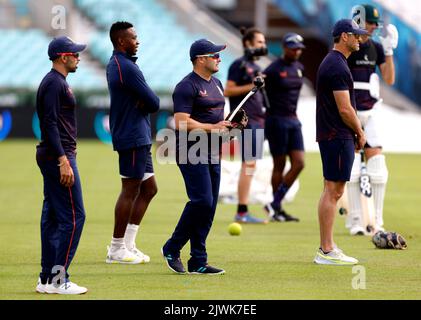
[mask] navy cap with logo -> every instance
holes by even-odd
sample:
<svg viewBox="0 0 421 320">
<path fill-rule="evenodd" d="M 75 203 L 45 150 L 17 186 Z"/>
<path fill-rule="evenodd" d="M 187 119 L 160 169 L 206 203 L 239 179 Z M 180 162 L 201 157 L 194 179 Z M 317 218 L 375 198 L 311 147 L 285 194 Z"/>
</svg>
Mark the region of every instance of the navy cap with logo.
<svg viewBox="0 0 421 320">
<path fill-rule="evenodd" d="M 282 42 L 283 46 L 292 49 L 304 49 L 305 47 L 305 45 L 303 43 L 304 40 L 302 36 L 298 34 L 294 33 L 288 33 L 283 37 Z"/>
<path fill-rule="evenodd" d="M 360 28 L 356 22 L 354 20 L 350 19 L 342 19 L 338 21 L 337 21 L 334 26 L 332 32 L 332 36 L 335 37 L 340 36 L 343 32 L 348 33 L 352 33 L 358 35 L 364 35 L 369 33 L 365 30 Z"/>
<path fill-rule="evenodd" d="M 50 59 L 50 60 L 54 60 L 60 56 L 61 54 L 68 53 L 77 53 L 82 51 L 86 48 L 86 44 L 79 44 L 75 43 L 72 39 L 66 36 L 61 36 L 53 39 L 50 43 L 48 49 L 48 55 Z"/>
<path fill-rule="evenodd" d="M 210 41 L 211 40 L 203 39 L 199 39 L 192 44 L 190 48 L 190 59 L 191 61 L 195 60 L 196 57 L 203 55 L 215 53 L 219 52 L 225 49 L 227 45 L 217 45 Z"/>
</svg>

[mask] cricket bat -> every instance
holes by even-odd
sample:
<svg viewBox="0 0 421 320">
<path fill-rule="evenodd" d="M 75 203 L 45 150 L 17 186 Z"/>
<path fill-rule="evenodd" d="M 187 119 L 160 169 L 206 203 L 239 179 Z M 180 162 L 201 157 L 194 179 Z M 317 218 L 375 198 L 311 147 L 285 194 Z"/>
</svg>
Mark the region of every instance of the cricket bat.
<svg viewBox="0 0 421 320">
<path fill-rule="evenodd" d="M 367 169 L 365 161 L 365 155 L 363 150 L 360 151 L 361 161 L 361 171 L 359 183 L 360 183 L 360 196 L 362 209 L 363 221 L 364 225 L 366 229 L 366 235 L 370 235 L 374 234 L 375 228 L 374 230 L 375 222 L 375 209 L 370 178 L 367 173 Z"/>
</svg>

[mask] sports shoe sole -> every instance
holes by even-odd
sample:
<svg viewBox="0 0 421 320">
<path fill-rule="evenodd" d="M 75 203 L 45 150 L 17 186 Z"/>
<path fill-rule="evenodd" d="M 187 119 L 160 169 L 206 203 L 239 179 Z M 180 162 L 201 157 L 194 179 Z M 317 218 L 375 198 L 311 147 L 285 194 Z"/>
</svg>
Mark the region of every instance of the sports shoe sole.
<svg viewBox="0 0 421 320">
<path fill-rule="evenodd" d="M 225 273 L 225 271 L 220 271 L 222 272 L 214 273 L 208 273 L 192 272 L 188 272 L 188 274 L 193 275 L 204 275 L 208 276 L 219 275 L 224 275 Z"/>
<path fill-rule="evenodd" d="M 136 262 L 138 261 L 128 261 L 116 260 L 107 258 L 105 262 L 108 264 L 141 264 L 142 262 L 143 261 Z"/>
<path fill-rule="evenodd" d="M 268 224 L 269 221 L 265 220 L 263 220 L 260 222 L 251 222 L 238 220 L 234 220 L 234 222 L 242 224 Z"/>
<path fill-rule="evenodd" d="M 317 256 L 313 261 L 315 264 L 322 265 L 342 266 L 347 266 L 354 265 L 358 264 L 358 260 L 355 262 L 347 262 L 339 260 L 331 260 L 324 258 L 317 259 Z"/>
</svg>

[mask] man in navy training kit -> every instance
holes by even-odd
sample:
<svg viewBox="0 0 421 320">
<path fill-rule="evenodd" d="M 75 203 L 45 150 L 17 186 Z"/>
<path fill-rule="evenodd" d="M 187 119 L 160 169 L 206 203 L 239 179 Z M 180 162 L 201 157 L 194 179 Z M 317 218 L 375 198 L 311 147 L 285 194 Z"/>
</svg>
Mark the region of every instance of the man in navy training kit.
<svg viewBox="0 0 421 320">
<path fill-rule="evenodd" d="M 150 262 L 150 257 L 136 248 L 135 240 L 137 235 L 140 223 L 150 202 L 157 192 L 157 187 L 154 175 L 151 152 L 152 139 L 149 114 L 159 111 L 159 99 L 147 84 L 143 75 L 136 63 L 137 57 L 135 57 L 139 43 L 136 32 L 131 23 L 125 22 L 116 22 L 111 26 L 110 37 L 114 50 L 107 67 L 107 78 L 111 101 L 110 108 L 110 129 L 112 137 L 113 148 L 119 153 L 119 168 L 122 184 L 122 189 L 115 207 L 115 220 L 113 237 L 107 253 L 106 263 L 135 264 Z"/>
<path fill-rule="evenodd" d="M 190 253 L 191 257 L 188 263 L 188 271 L 192 274 L 224 274 L 224 270 L 210 266 L 208 262 L 206 248 L 206 240 L 212 225 L 218 199 L 220 180 L 220 132 L 226 131 L 231 122 L 224 120 L 224 109 L 225 101 L 221 82 L 211 75 L 219 71 L 220 56 L 219 52 L 225 49 L 226 45 L 216 45 L 205 39 L 199 39 L 192 44 L 190 50 L 190 59 L 193 64 L 193 71 L 178 83 L 173 93 L 174 111 L 176 130 L 176 161 L 184 180 L 189 199 L 171 237 L 162 248 L 162 253 L 169 268 L 176 273 L 184 274 L 186 271 L 180 258 L 180 251 L 189 240 L 191 247 Z M 190 152 L 197 144 L 205 145 L 199 152 Z M 188 141 L 187 134 L 199 137 L 199 141 Z M 216 137 L 216 146 L 210 141 Z"/>
<path fill-rule="evenodd" d="M 77 135 L 76 112 L 76 100 L 71 89 L 66 81 L 68 74 L 76 71 L 79 60 L 79 53 L 85 49 L 87 45 L 74 43 L 72 39 L 63 36 L 53 39 L 50 43 L 48 49 L 48 55 L 53 64 L 51 71 L 44 77 L 37 92 L 36 107 L 40 123 L 41 135 L 41 142 L 37 145 L 36 160 L 43 177 L 44 189 L 44 197 L 41 221 L 41 245 L 42 255 L 41 264 L 42 268 L 36 289 L 38 293 L 61 294 L 82 294 L 88 292 L 86 288 L 77 285 L 69 280 L 68 269 L 78 246 L 85 220 L 85 212 L 83 202 L 81 184 L 76 161 L 76 141 Z"/>
<path fill-rule="evenodd" d="M 368 34 L 362 37 L 359 51 L 351 54 L 347 61 L 354 80 L 354 84 L 357 112 L 368 141 L 364 147 L 367 163 L 367 172 L 371 181 L 375 211 L 375 231 L 384 231 L 383 224 L 383 208 L 388 172 L 384 155 L 382 155 L 382 143 L 378 114 L 381 108 L 379 77 L 376 72 L 377 65 L 381 75 L 386 84 L 393 85 L 395 78 L 393 55 L 393 49 L 397 47 L 398 37 L 398 32 L 395 26 L 390 24 L 384 27 L 386 35 L 379 37 L 380 43 L 370 39 L 381 22 L 379 13 L 376 8 L 370 5 L 361 5 L 353 8 L 364 11 L 364 15 L 359 17 L 360 26 L 367 30 Z M 347 191 L 349 208 L 346 225 L 352 235 L 362 235 L 367 233 L 363 222 L 359 183 L 361 163 L 361 157 L 356 156 L 351 173 L 351 178 L 347 185 Z M 354 10 L 353 15 L 356 21 L 358 16 Z"/>
<path fill-rule="evenodd" d="M 267 93 L 270 107 L 267 111 L 265 126 L 265 135 L 268 140 L 271 154 L 273 158 L 273 170 L 271 179 L 273 194 L 273 201 L 264 207 L 272 221 L 299 221 L 299 219 L 285 212 L 282 208 L 282 200 L 304 167 L 304 146 L 301 128 L 301 123 L 297 116 L 297 105 L 300 92 L 303 82 L 303 74 L 304 68 L 302 64 L 298 61 L 305 47 L 301 36 L 295 33 L 287 33 L 283 38 L 282 42 L 283 48 L 283 56 L 271 63 L 264 71 Z M 292 166 L 284 176 L 284 171 L 287 155 L 288 155 Z"/>
<path fill-rule="evenodd" d="M 248 209 L 248 201 L 251 183 L 256 167 L 256 160 L 263 158 L 264 128 L 264 98 L 262 93 L 259 89 L 253 96 L 252 95 L 242 107 L 245 111 L 248 117 L 248 124 L 241 133 L 241 139 L 240 136 L 242 163 L 238 183 L 238 202 L 237 213 L 235 217 L 235 221 L 241 223 L 267 223 L 266 220 L 257 218 L 251 215 Z M 266 43 L 264 34 L 256 28 L 241 29 L 243 46 L 245 50 L 245 54 L 233 62 L 230 67 L 228 73 L 228 78 L 224 93 L 226 97 L 229 97 L 230 105 L 230 109 L 234 110 L 243 99 L 251 90 L 254 86 L 253 81 L 260 73 L 262 69 L 254 62 L 262 55 L 266 53 Z M 252 52 L 259 52 L 258 56 Z M 243 134 L 247 131 L 249 135 Z"/>
<path fill-rule="evenodd" d="M 365 30 L 359 28 L 357 24 L 351 19 L 342 19 L 335 24 L 332 33 L 334 40 L 334 47 L 323 60 L 318 70 L 316 88 L 316 135 L 319 146 L 323 168 L 324 188 L 319 202 L 318 209 L 320 232 L 320 246 L 314 259 L 314 263 L 329 265 L 351 265 L 359 263 L 357 259 L 347 256 L 336 246 L 333 240 L 333 228 L 337 203 L 344 191 L 345 184 L 350 178 L 355 149 L 359 150 L 364 146 L 366 139 L 359 120 L 356 114 L 353 79 L 346 60 L 352 52 L 359 50 L 360 35 L 366 34 Z"/>
</svg>

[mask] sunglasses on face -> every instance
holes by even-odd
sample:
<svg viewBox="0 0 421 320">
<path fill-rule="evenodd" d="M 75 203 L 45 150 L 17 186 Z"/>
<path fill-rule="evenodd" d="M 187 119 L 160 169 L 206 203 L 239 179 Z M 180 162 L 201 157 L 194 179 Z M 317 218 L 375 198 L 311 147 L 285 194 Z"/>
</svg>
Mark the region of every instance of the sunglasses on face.
<svg viewBox="0 0 421 320">
<path fill-rule="evenodd" d="M 353 32 L 347 32 L 348 35 L 352 35 L 357 39 L 358 39 L 362 36 L 361 35 L 352 33 Z"/>
<path fill-rule="evenodd" d="M 66 52 L 64 53 L 58 53 L 58 55 L 63 56 L 73 56 L 75 58 L 79 58 L 79 53 L 76 53 Z"/>
<path fill-rule="evenodd" d="M 209 57 L 216 60 L 220 58 L 220 54 L 219 53 L 216 53 L 212 54 L 198 55 L 195 57 Z"/>
</svg>

